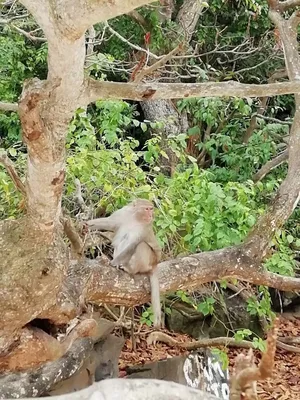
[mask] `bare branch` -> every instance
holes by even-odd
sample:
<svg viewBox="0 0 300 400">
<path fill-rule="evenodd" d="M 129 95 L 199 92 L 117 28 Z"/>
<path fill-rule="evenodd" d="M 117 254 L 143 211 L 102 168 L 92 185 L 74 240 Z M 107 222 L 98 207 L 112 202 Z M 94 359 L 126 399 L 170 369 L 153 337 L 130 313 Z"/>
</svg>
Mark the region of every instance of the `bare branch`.
<svg viewBox="0 0 300 400">
<path fill-rule="evenodd" d="M 46 42 L 47 40 L 46 38 L 40 37 L 35 36 L 31 34 L 31 33 L 24 30 L 18 27 L 13 24 L 10 24 L 15 30 L 23 35 L 30 40 L 36 42 Z"/>
<path fill-rule="evenodd" d="M 6 152 L 2 152 L 4 153 L 0 153 L 0 164 L 1 162 L 6 169 L 15 186 L 24 196 L 26 196 L 26 192 L 25 187 L 15 168 L 14 164 L 8 157 Z"/>
<path fill-rule="evenodd" d="M 186 289 L 193 290 L 205 283 L 222 279 L 233 278 L 255 284 L 260 284 L 276 288 L 287 291 L 300 289 L 300 279 L 291 277 L 283 276 L 266 271 L 258 265 L 250 255 L 251 251 L 241 246 L 196 254 L 185 257 L 166 261 L 160 264 L 158 269 L 161 293 L 164 293 L 180 289 L 184 290 Z M 110 304 L 114 304 L 130 306 L 146 303 L 150 298 L 150 287 L 148 277 L 138 276 L 133 279 L 124 272 L 117 270 L 109 265 L 109 261 L 100 259 L 95 261 L 90 260 L 80 263 L 79 270 L 83 270 L 84 265 L 88 266 L 88 274 L 93 273 L 86 288 L 87 291 L 86 300 L 97 304 L 103 302 Z M 81 280 L 85 280 L 85 272 L 82 272 Z"/>
<path fill-rule="evenodd" d="M 143 69 L 137 74 L 134 80 L 135 84 L 141 82 L 144 77 L 148 76 L 158 69 L 159 68 L 165 65 L 173 56 L 179 52 L 181 52 L 183 48 L 183 44 L 181 43 L 169 53 L 163 57 L 155 63 L 150 66 Z"/>
<path fill-rule="evenodd" d="M 291 94 L 300 92 L 300 81 L 280 82 L 269 84 L 255 85 L 257 84 L 245 84 L 232 81 L 222 82 L 192 83 L 172 83 L 172 85 L 165 83 L 148 83 L 144 84 L 98 81 L 91 79 L 87 79 L 85 85 L 85 90 L 82 96 L 78 100 L 78 105 L 83 106 L 100 99 L 115 99 L 134 100 L 141 101 L 159 99 L 177 99 L 193 97 L 256 97 L 273 96 L 287 94 Z"/>
<path fill-rule="evenodd" d="M 170 346 L 178 347 L 186 349 L 190 351 L 202 347 L 225 346 L 239 348 L 254 348 L 252 341 L 242 340 L 238 341 L 234 338 L 226 337 L 206 338 L 194 341 L 188 342 L 180 342 L 176 340 L 172 337 L 162 332 L 155 331 L 150 333 L 147 339 L 147 344 L 150 345 L 155 344 L 159 341 L 165 343 Z"/>
<path fill-rule="evenodd" d="M 138 11 L 134 10 L 126 14 L 129 16 L 138 23 L 145 29 L 147 29 L 147 25 L 148 25 L 146 20 L 145 19 Z"/>
<path fill-rule="evenodd" d="M 17 112 L 18 110 L 18 104 L 16 103 L 12 103 L 0 102 L 0 110 L 5 111 L 13 111 Z"/>
<path fill-rule="evenodd" d="M 69 239 L 71 243 L 72 249 L 73 254 L 77 259 L 82 257 L 84 248 L 84 245 L 70 218 L 68 217 L 63 217 L 62 220 L 65 234 Z"/>
<path fill-rule="evenodd" d="M 134 49 L 138 51 L 140 51 L 150 55 L 152 57 L 156 59 L 157 59 L 161 58 L 153 53 L 149 52 L 150 51 L 146 49 L 132 43 L 112 28 L 110 26 L 106 21 L 105 26 L 106 28 L 117 37 L 122 41 Z"/>
<path fill-rule="evenodd" d="M 287 148 L 286 150 L 268 162 L 260 168 L 252 178 L 254 182 L 257 182 L 263 179 L 270 171 L 287 161 L 288 159 L 289 153 Z"/>
<path fill-rule="evenodd" d="M 276 118 L 270 117 L 257 113 L 256 113 L 252 115 L 255 116 L 258 118 L 263 119 L 269 122 L 272 122 L 280 124 L 285 125 L 291 126 L 293 122 L 291 121 L 284 121 Z"/>
</svg>

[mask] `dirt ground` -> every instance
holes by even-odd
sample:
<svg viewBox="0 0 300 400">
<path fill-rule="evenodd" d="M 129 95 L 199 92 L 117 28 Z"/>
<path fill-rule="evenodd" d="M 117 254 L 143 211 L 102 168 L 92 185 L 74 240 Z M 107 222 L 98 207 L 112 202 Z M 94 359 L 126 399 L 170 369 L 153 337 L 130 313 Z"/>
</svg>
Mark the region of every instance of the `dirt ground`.
<svg viewBox="0 0 300 400">
<path fill-rule="evenodd" d="M 258 394 L 260 400 L 300 400 L 300 344 L 299 347 L 299 353 L 294 353 L 288 352 L 278 349 L 276 354 L 275 365 L 272 378 L 262 382 L 258 382 Z M 134 343 L 128 338 L 123 349 L 119 363 L 120 371 L 120 377 L 126 375 L 125 371 L 125 367 L 138 364 L 161 360 L 171 357 L 186 353 L 183 349 L 172 347 L 162 343 L 157 343 L 156 346 L 147 346 L 146 338 L 149 333 L 148 329 L 144 327 L 136 338 Z M 296 318 L 292 318 L 280 317 L 280 323 L 279 336 L 300 337 L 300 319 Z M 234 362 L 236 355 L 240 352 L 246 352 L 246 349 L 223 349 L 228 353 L 231 368 Z M 193 339 L 186 335 L 176 334 L 171 335 L 178 341 L 192 341 Z M 257 351 L 257 362 L 259 362 L 260 355 Z M 171 333 L 166 331 L 169 335 Z"/>
</svg>

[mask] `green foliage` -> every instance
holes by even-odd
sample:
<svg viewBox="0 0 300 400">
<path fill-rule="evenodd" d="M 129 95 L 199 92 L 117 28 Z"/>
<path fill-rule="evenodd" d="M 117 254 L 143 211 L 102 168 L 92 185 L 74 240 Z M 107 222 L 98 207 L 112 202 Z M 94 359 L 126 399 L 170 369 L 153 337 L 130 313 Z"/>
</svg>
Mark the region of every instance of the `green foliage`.
<svg viewBox="0 0 300 400">
<path fill-rule="evenodd" d="M 151 326 L 153 324 L 154 320 L 154 314 L 152 308 L 152 306 L 150 306 L 146 308 L 145 311 L 142 312 L 140 319 L 140 323 L 142 324 L 146 324 L 147 326 Z"/>
<path fill-rule="evenodd" d="M 250 314 L 251 315 L 256 315 L 259 317 L 266 317 L 270 319 L 273 319 L 275 315 L 271 309 L 271 299 L 270 294 L 266 287 L 261 286 L 259 287 L 260 295 L 260 299 L 258 299 L 254 297 L 249 298 L 247 302 L 247 310 Z"/>
<path fill-rule="evenodd" d="M 254 334 L 251 330 L 247 329 L 244 329 L 236 331 L 234 337 L 237 342 L 241 342 L 243 340 L 251 339 L 252 343 L 254 348 L 263 352 L 266 350 L 266 345 L 265 341 L 258 337 L 254 336 Z"/>
<path fill-rule="evenodd" d="M 204 316 L 211 315 L 214 313 L 214 304 L 216 300 L 212 297 L 209 297 L 197 305 L 197 309 L 200 313 L 201 312 Z"/>
<path fill-rule="evenodd" d="M 45 43 L 38 47 L 28 43 L 25 38 L 15 32 L 11 32 L 9 27 L 4 30 L 0 36 L 0 97 L 1 101 L 15 102 L 18 98 L 20 94 L 24 80 L 36 76 L 44 79 L 46 75 L 46 67 L 47 47 Z M 0 112 L 0 138 L 4 139 L 4 143 L 11 144 L 20 139 L 20 125 L 18 117 L 15 113 L 4 113 Z"/>
<path fill-rule="evenodd" d="M 188 296 L 186 292 L 182 290 L 179 290 L 175 292 L 175 295 L 178 296 L 181 301 L 187 304 L 191 305 L 195 308 L 197 308 L 197 306 L 193 298 L 189 296 Z"/>
<path fill-rule="evenodd" d="M 225 371 L 229 366 L 229 359 L 225 351 L 221 350 L 217 348 L 211 348 L 211 350 L 212 354 L 216 356 L 217 360 L 221 363 L 222 367 L 221 368 Z"/>
<path fill-rule="evenodd" d="M 12 181 L 8 175 L 4 167 L 0 164 L 0 200 L 1 198 L 0 207 L 0 219 L 9 218 L 13 219 L 18 217 L 22 214 L 21 201 L 22 198 L 20 193 L 16 189 Z M 25 162 L 25 155 L 14 147 L 8 149 L 7 154 L 14 160 L 18 160 L 18 169 L 24 170 Z M 3 151 L 0 147 L 0 156 Z"/>
<path fill-rule="evenodd" d="M 96 109 L 92 108 L 88 113 L 83 109 L 79 109 L 77 110 L 69 128 L 68 143 L 68 147 L 77 146 L 91 150 L 97 149 L 98 144 L 116 145 L 119 139 L 124 138 L 126 130 L 127 129 L 134 124 L 133 116 L 134 108 L 124 101 L 104 101 L 100 100 L 95 103 Z"/>
<path fill-rule="evenodd" d="M 243 139 L 254 108 L 252 99 L 232 99 L 232 100 L 216 98 L 202 98 L 198 99 L 185 99 L 178 102 L 178 108 L 187 112 L 193 125 L 188 132 L 189 136 L 198 135 L 199 139 L 197 146 L 200 151 L 204 151 L 209 155 L 212 164 L 210 171 L 214 172 L 217 180 L 221 182 L 234 181 L 238 181 L 242 182 L 253 177 L 254 173 L 277 153 L 278 144 L 282 142 L 282 136 L 288 134 L 288 126 L 277 123 L 267 123 L 263 120 L 258 120 L 259 127 L 252 134 L 248 142 L 243 144 Z"/>
</svg>

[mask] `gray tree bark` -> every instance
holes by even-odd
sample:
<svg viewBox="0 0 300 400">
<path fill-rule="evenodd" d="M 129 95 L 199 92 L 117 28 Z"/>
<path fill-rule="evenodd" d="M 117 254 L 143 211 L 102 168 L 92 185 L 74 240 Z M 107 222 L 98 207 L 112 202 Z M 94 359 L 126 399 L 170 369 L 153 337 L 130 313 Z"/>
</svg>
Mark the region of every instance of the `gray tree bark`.
<svg viewBox="0 0 300 400">
<path fill-rule="evenodd" d="M 145 118 L 153 122 L 158 121 L 164 122 L 164 127 L 158 131 L 155 132 L 161 136 L 162 142 L 162 147 L 166 152 L 169 158 L 168 160 L 162 157 L 160 161 L 163 170 L 168 173 L 172 174 L 176 166 L 177 160 L 176 156 L 170 148 L 168 148 L 167 139 L 169 135 L 176 136 L 181 133 L 186 133 L 188 126 L 187 118 L 185 114 L 180 114 L 171 100 L 148 100 L 141 103 Z M 202 1 L 185 0 L 178 13 L 176 20 L 181 29 L 187 45 L 190 41 L 201 14 L 203 8 Z M 167 14 L 171 19 L 171 12 L 164 12 L 165 17 Z"/>
</svg>

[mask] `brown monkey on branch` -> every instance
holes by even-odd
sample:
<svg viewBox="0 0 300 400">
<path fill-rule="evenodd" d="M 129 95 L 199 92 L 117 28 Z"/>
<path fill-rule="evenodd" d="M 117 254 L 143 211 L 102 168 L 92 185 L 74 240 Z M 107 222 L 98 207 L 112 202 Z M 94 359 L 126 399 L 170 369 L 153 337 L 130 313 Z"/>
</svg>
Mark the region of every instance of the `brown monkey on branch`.
<svg viewBox="0 0 300 400">
<path fill-rule="evenodd" d="M 122 208 L 122 209 L 115 211 L 110 217 L 94 219 L 87 222 L 88 227 L 92 230 L 103 230 L 115 232 L 112 242 L 114 249 L 112 264 L 114 266 L 119 266 L 131 275 L 135 275 L 141 273 L 149 275 L 151 288 L 151 300 L 154 316 L 154 326 L 158 328 L 161 327 L 160 293 L 157 269 L 157 265 L 161 257 L 161 250 L 153 230 L 153 213 L 154 209 L 153 205 L 150 201 L 143 199 L 137 199 Z"/>
</svg>

